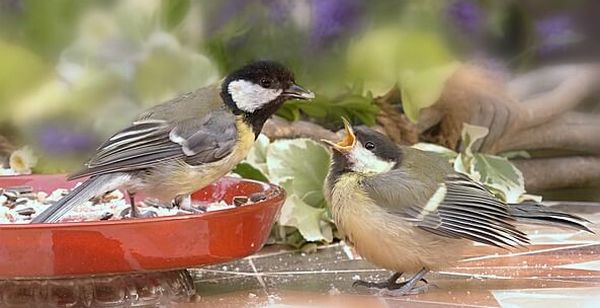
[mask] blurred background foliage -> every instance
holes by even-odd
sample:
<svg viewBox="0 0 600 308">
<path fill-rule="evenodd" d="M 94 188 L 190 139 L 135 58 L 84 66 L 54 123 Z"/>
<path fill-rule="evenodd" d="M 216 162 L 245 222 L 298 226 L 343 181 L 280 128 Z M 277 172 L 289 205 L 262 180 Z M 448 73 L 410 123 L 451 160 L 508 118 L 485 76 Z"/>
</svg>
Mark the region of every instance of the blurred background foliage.
<svg viewBox="0 0 600 308">
<path fill-rule="evenodd" d="M 40 159 L 33 172 L 68 172 L 78 168 L 100 142 L 125 125 L 142 110 L 184 92 L 218 81 L 228 72 L 253 60 L 268 59 L 280 61 L 292 68 L 299 83 L 318 94 L 312 104 L 289 102 L 277 114 L 289 120 L 308 119 L 328 128 L 340 128 L 340 115 L 357 124 L 374 125 L 378 111 L 373 99 L 399 86 L 406 115 L 414 120 L 417 110 L 435 102 L 447 77 L 460 62 L 472 62 L 484 66 L 500 76 L 526 71 L 548 63 L 597 58 L 599 40 L 592 40 L 600 26 L 600 2 L 591 0 L 560 1 L 424 0 L 407 1 L 359 0 L 233 0 L 211 1 L 171 0 L 129 0 L 117 1 L 95 0 L 0 0 L 0 134 L 18 146 L 30 145 Z M 312 247 L 309 242 L 330 242 L 336 235 L 324 206 L 321 189 L 329 154 L 315 142 L 300 139 L 292 142 L 262 140 L 245 163 L 238 166 L 238 173 L 259 179 L 273 181 L 287 188 L 290 194 L 273 238 L 300 247 Z M 309 157 L 322 168 L 306 168 L 307 159 L 299 158 L 302 164 L 287 168 L 299 148 L 305 158 Z"/>
<path fill-rule="evenodd" d="M 592 12 L 599 6 L 593 1 L 431 1 L 289 0 L 237 0 L 215 1 L 165 0 L 83 1 L 70 0 L 0 0 L 0 134 L 20 144 L 31 144 L 41 157 L 36 172 L 64 172 L 80 164 L 100 141 L 124 125 L 141 110 L 181 93 L 219 80 L 226 72 L 255 59 L 273 59 L 286 63 L 296 72 L 298 81 L 319 94 L 313 104 L 287 103 L 278 115 L 290 120 L 307 117 L 327 127 L 338 127 L 340 116 L 346 116 L 356 123 L 373 125 L 378 110 L 371 99 L 402 83 L 403 99 L 416 108 L 431 103 L 449 71 L 430 71 L 426 69 L 443 66 L 450 69 L 453 63 L 467 59 L 492 67 L 500 74 L 529 69 L 542 63 L 597 50 L 593 42 L 587 39 L 598 22 Z"/>
</svg>

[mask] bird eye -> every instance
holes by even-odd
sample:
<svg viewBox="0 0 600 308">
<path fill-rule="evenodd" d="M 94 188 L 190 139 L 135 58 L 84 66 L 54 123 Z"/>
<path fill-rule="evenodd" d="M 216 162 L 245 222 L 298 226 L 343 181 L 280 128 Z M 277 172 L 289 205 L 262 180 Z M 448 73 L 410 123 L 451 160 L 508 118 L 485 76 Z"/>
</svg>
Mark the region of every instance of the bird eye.
<svg viewBox="0 0 600 308">
<path fill-rule="evenodd" d="M 271 84 L 271 80 L 264 78 L 260 80 L 260 85 L 265 88 L 270 88 L 272 83 Z"/>
<path fill-rule="evenodd" d="M 367 150 L 371 150 L 375 149 L 375 144 L 371 142 L 367 142 L 366 144 L 365 142 L 365 147 Z"/>
</svg>

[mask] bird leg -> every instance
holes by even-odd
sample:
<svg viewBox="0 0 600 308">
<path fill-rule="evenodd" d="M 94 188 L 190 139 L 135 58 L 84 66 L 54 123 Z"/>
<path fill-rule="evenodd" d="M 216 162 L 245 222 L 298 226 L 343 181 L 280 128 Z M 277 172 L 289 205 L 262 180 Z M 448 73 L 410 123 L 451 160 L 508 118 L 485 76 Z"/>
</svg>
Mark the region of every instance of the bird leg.
<svg viewBox="0 0 600 308">
<path fill-rule="evenodd" d="M 132 218 L 141 216 L 136 206 L 135 199 L 135 193 L 130 191 L 127 191 L 128 197 L 129 197 L 131 212 L 131 216 Z"/>
<path fill-rule="evenodd" d="M 423 277 L 430 271 L 424 268 L 407 281 L 397 282 L 397 280 L 401 277 L 402 273 L 396 272 L 386 281 L 378 283 L 358 280 L 353 283 L 353 287 L 360 286 L 380 290 L 381 295 L 396 296 L 400 296 L 418 294 L 427 291 L 430 287 L 429 282 Z M 419 281 L 424 282 L 424 285 L 416 286 Z"/>
<path fill-rule="evenodd" d="M 130 208 L 131 218 L 145 218 L 156 217 L 157 215 L 154 211 L 149 211 L 143 214 L 140 213 L 135 202 L 135 192 L 133 192 L 127 191 L 130 203 Z M 124 216 L 125 212 L 120 215 Z"/>
</svg>

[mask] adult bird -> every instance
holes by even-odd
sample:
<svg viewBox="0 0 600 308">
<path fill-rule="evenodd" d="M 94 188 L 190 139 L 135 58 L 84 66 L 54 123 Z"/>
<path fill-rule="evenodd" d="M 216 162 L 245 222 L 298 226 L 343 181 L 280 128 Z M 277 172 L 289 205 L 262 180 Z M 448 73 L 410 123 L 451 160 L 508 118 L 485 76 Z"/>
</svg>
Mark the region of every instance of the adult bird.
<svg viewBox="0 0 600 308">
<path fill-rule="evenodd" d="M 437 154 L 395 144 L 385 136 L 369 128 L 361 127 L 354 129 L 344 120 L 346 135 L 340 142 L 324 141 L 333 148 L 332 162 L 324 189 L 335 223 L 340 231 L 361 256 L 374 264 L 396 272 L 391 278 L 383 282 L 356 281 L 355 285 L 379 289 L 382 293 L 394 296 L 418 293 L 426 290 L 428 285 L 424 277 L 428 271 L 444 268 L 463 257 L 463 250 L 474 242 L 507 248 L 525 245 L 529 242 L 527 235 L 517 229 L 515 223 L 531 223 L 567 227 L 592 232 L 585 224 L 586 220 L 573 215 L 553 210 L 533 202 L 516 205 L 505 203 L 499 200 L 486 188 L 466 175 L 456 172 L 444 157 Z M 403 282 L 397 282 L 403 273 L 416 273 L 411 278 Z M 419 286 L 419 280 L 426 283 Z"/>
<path fill-rule="evenodd" d="M 162 202 L 170 202 L 175 198 L 180 205 L 190 204 L 189 194 L 213 182 L 231 171 L 247 154 L 266 121 L 286 101 L 291 99 L 310 100 L 315 95 L 296 84 L 293 73 L 281 64 L 269 61 L 262 61 L 249 64 L 233 72 L 220 82 L 179 96 L 144 112 L 129 126 L 114 135 L 101 145 L 83 169 L 71 175 L 69 179 L 89 178 L 54 205 L 33 218 L 32 223 L 56 222 L 74 207 L 94 197 L 122 187 L 129 193 L 132 217 L 139 216 L 133 196 L 139 191 Z"/>
</svg>

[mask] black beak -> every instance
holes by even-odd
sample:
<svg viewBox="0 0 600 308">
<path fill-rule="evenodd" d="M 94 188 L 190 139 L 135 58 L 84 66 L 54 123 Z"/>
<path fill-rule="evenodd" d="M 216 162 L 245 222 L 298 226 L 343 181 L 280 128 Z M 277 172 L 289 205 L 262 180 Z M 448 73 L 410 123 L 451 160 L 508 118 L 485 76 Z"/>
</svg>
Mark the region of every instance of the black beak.
<svg viewBox="0 0 600 308">
<path fill-rule="evenodd" d="M 310 91 L 303 88 L 296 84 L 292 84 L 291 86 L 282 93 L 282 95 L 292 98 L 304 100 L 311 100 L 315 98 L 315 97 L 314 93 Z"/>
</svg>

